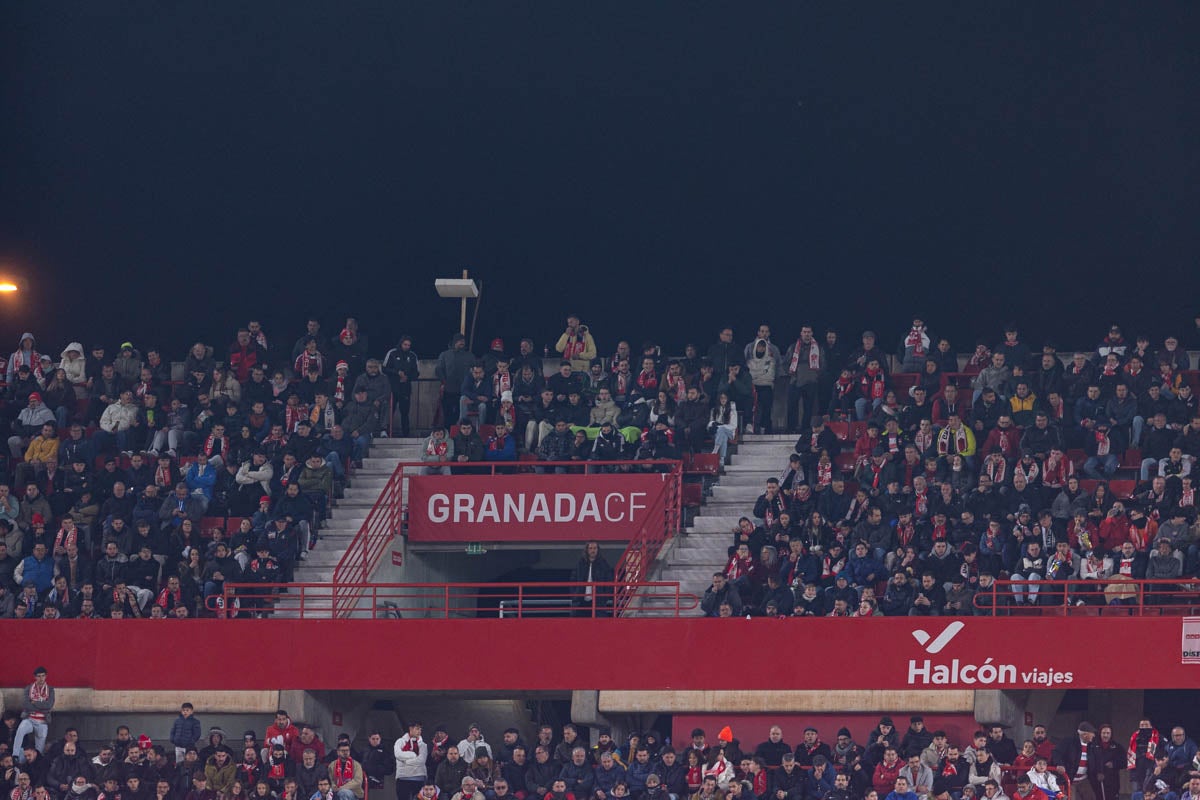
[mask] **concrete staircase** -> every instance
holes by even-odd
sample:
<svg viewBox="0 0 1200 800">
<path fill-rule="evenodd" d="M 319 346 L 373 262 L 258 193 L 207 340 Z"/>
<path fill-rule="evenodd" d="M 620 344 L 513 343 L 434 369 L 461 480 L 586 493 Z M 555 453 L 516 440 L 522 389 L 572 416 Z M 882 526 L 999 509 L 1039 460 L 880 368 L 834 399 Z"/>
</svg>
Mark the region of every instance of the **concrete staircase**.
<svg viewBox="0 0 1200 800">
<path fill-rule="evenodd" d="M 372 443 L 368 456 L 363 462 L 363 468 L 355 471 L 343 498 L 335 501 L 331 518 L 326 520 L 315 549 L 309 551 L 307 559 L 297 564 L 295 571 L 295 583 L 327 583 L 332 581 L 334 568 L 340 560 L 399 463 L 403 461 L 419 461 L 424 438 L 377 438 Z M 298 596 L 294 591 L 281 596 L 276 604 L 275 617 L 298 617 Z M 329 600 L 308 590 L 306 602 L 319 601 L 319 608 L 329 608 Z"/>
<path fill-rule="evenodd" d="M 796 440 L 796 435 L 747 435 L 741 437 L 736 452 L 730 456 L 730 463 L 693 521 L 682 535 L 674 537 L 661 554 L 653 581 L 679 581 L 681 591 L 701 596 L 710 583 L 713 572 L 724 567 L 728 559 L 727 551 L 733 539 L 732 532 L 741 516 L 750 516 L 755 502 L 763 492 L 766 480 L 771 477 L 780 477 L 785 471 Z M 701 612 L 697 609 L 689 613 L 698 616 Z"/>
</svg>

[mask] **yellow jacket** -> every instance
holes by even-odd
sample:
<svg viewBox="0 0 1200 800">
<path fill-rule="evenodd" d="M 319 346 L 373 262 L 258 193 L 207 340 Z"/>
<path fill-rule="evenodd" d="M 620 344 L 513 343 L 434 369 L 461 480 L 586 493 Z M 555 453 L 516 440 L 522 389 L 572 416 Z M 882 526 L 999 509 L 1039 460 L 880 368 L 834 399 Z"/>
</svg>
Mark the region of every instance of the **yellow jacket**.
<svg viewBox="0 0 1200 800">
<path fill-rule="evenodd" d="M 53 460 L 57 460 L 60 441 L 57 437 L 53 438 L 46 438 L 40 435 L 32 439 L 24 455 L 24 459 L 27 463 L 36 461 L 44 463 Z"/>
</svg>

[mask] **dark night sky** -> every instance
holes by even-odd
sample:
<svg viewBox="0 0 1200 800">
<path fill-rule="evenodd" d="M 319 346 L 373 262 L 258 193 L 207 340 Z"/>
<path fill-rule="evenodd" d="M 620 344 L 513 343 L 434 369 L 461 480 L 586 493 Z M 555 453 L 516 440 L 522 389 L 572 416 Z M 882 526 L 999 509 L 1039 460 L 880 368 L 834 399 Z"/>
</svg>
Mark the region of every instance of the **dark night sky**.
<svg viewBox="0 0 1200 800">
<path fill-rule="evenodd" d="M 436 298 L 431 282 L 469 265 L 486 283 L 477 339 L 557 336 L 565 310 L 579 309 L 607 355 L 618 337 L 658 339 L 675 352 L 690 338 L 708 344 L 721 320 L 746 329 L 763 318 L 788 340 L 802 318 L 852 331 L 876 327 L 892 349 L 915 308 L 962 350 L 1016 318 L 1038 339 L 1052 332 L 1063 346 L 1093 345 L 1112 318 L 1156 336 L 1190 321 L 1200 232 L 1200 5 L 1187 3 L 757 4 L 418 3 L 362 2 L 6 2 L 0 10 L 0 254 L 27 267 L 31 287 L 20 307 L 0 308 L 0 347 L 31 326 L 55 354 L 68 338 L 162 344 L 176 358 L 197 335 L 224 349 L 236 325 L 257 314 L 274 339 L 293 340 L 313 308 L 329 321 L 356 312 L 378 351 L 402 330 L 417 334 L 417 352 L 433 356 L 456 324 L 457 306 Z"/>
</svg>

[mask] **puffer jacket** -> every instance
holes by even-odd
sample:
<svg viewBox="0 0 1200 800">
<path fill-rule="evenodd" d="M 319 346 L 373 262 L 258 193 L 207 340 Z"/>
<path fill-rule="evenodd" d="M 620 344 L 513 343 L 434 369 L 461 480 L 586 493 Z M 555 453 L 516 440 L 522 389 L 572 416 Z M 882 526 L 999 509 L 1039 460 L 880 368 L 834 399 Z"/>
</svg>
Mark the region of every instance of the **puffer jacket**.
<svg viewBox="0 0 1200 800">
<path fill-rule="evenodd" d="M 619 409 L 614 401 L 610 400 L 608 401 L 597 401 L 589 414 L 589 418 L 590 426 L 595 427 L 602 425 L 605 422 L 612 422 L 615 426 L 619 412 Z"/>
<path fill-rule="evenodd" d="M 108 406 L 103 412 L 100 422 L 100 426 L 104 431 L 122 430 L 128 430 L 136 419 L 138 414 L 138 406 L 132 403 L 125 405 L 117 402 Z"/>
<path fill-rule="evenodd" d="M 73 384 L 82 383 L 87 381 L 85 352 L 80 342 L 72 342 L 61 352 L 61 360 L 58 366 L 65 371 L 68 382 Z M 78 352 L 78 357 L 72 360 L 68 358 L 68 353 L 73 351 Z"/>
<path fill-rule="evenodd" d="M 752 383 L 756 386 L 772 386 L 779 371 L 781 358 L 777 347 L 767 340 L 757 339 L 747 350 L 747 367 Z M 765 343 L 764 355 L 757 355 L 759 342 Z"/>
</svg>

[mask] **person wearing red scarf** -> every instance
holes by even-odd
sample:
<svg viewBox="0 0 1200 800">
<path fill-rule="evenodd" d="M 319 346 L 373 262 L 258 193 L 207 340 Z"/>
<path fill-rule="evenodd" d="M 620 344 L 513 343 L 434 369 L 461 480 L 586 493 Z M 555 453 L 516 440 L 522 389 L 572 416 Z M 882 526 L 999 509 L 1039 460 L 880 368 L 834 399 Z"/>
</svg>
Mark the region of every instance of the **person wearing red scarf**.
<svg viewBox="0 0 1200 800">
<path fill-rule="evenodd" d="M 869 358 L 866 364 L 866 368 L 859 378 L 858 382 L 861 396 L 855 400 L 856 419 L 861 420 L 867 419 L 868 411 L 874 411 L 883 403 L 887 388 L 887 378 L 877 358 Z"/>
<path fill-rule="evenodd" d="M 337 748 L 337 756 L 329 765 L 330 778 L 336 800 L 360 800 L 364 797 L 363 780 L 363 772 L 361 764 L 351 757 L 349 742 L 340 742 Z"/>
</svg>

